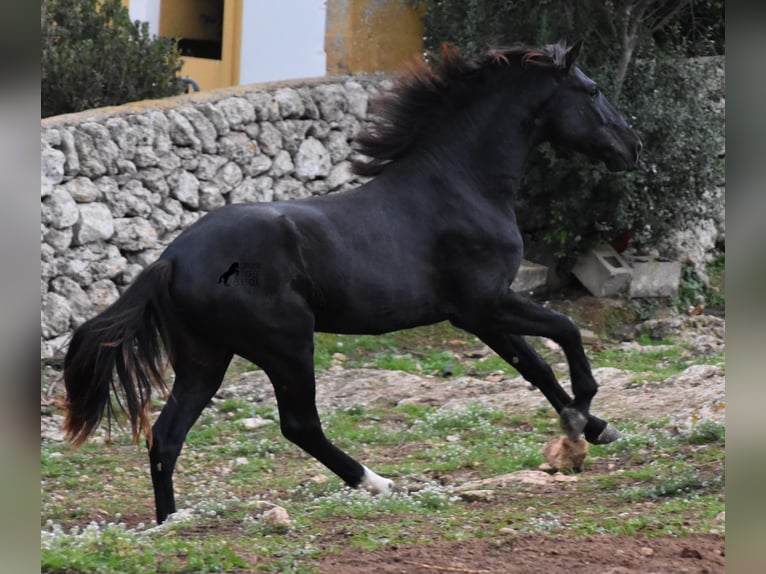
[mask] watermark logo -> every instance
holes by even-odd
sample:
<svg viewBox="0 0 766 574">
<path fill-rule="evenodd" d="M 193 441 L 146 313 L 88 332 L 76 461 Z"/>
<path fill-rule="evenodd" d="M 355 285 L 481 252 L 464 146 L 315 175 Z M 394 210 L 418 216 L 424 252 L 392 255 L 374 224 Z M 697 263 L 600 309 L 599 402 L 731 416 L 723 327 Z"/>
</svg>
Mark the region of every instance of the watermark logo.
<svg viewBox="0 0 766 574">
<path fill-rule="evenodd" d="M 260 273 L 261 267 L 259 263 L 247 262 L 233 262 L 226 271 L 219 276 L 217 283 L 226 287 L 249 286 L 253 287 L 258 285 L 260 280 Z"/>
</svg>

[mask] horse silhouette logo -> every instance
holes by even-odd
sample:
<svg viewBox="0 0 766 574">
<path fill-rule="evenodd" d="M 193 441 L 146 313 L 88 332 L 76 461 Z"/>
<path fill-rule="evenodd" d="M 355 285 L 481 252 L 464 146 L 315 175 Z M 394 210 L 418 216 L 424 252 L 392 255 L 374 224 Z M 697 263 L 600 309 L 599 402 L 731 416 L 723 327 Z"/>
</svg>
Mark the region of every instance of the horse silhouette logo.
<svg viewBox="0 0 766 574">
<path fill-rule="evenodd" d="M 219 276 L 217 283 L 229 287 L 228 279 L 233 275 L 239 275 L 239 262 L 235 262 L 231 264 L 228 270 Z"/>
</svg>

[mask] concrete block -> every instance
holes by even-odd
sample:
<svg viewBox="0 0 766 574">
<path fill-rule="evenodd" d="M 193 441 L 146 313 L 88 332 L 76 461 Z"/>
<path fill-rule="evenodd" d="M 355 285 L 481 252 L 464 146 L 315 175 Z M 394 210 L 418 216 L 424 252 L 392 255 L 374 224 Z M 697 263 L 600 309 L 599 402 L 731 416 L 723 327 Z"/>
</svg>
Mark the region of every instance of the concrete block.
<svg viewBox="0 0 766 574">
<path fill-rule="evenodd" d="M 644 256 L 638 256 L 633 258 L 632 264 L 633 274 L 629 292 L 630 297 L 634 298 L 653 297 L 675 297 L 678 293 L 681 276 L 681 263 L 658 257 Z"/>
<path fill-rule="evenodd" d="M 631 283 L 632 271 L 627 262 L 610 245 L 604 245 L 593 249 L 579 258 L 573 269 L 573 273 L 577 278 L 588 290 L 592 294 L 599 297 L 612 296 L 628 290 Z"/>
<path fill-rule="evenodd" d="M 548 267 L 526 260 L 522 260 L 521 265 L 515 279 L 511 285 L 511 289 L 515 292 L 522 293 L 530 291 L 538 287 L 546 285 L 548 273 Z"/>
</svg>

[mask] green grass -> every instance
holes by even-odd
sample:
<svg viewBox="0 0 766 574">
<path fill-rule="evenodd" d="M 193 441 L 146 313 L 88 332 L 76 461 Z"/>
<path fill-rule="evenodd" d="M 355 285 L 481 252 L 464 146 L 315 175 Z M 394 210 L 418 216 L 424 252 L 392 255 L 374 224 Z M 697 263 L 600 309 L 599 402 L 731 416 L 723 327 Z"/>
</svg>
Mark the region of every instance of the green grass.
<svg viewBox="0 0 766 574">
<path fill-rule="evenodd" d="M 350 452 L 364 455 L 365 464 L 411 487 L 412 491 L 379 498 L 346 488 L 340 480 L 281 437 L 277 423 L 260 427 L 253 437 L 241 432 L 239 419 L 230 416 L 250 407 L 237 401 L 227 401 L 216 421 L 209 416 L 186 443 L 176 475 L 178 506 L 193 509 L 194 519 L 156 532 L 149 529 L 153 510 L 144 452 L 134 446 L 88 444 L 74 454 L 56 444 L 42 445 L 41 571 L 126 572 L 315 571 L 312 559 L 348 546 L 367 551 L 393 544 L 426 543 L 435 536 L 448 540 L 501 536 L 498 529 L 509 525 L 519 531 L 582 535 L 595 533 L 659 535 L 705 532 L 715 527 L 715 517 L 724 508 L 723 485 L 724 433 L 720 426 L 702 422 L 685 435 L 668 432 L 662 424 L 626 423 L 624 439 L 608 445 L 592 446 L 584 474 L 559 491 L 511 483 L 496 489 L 497 502 L 466 504 L 451 489 L 462 481 L 538 467 L 544 442 L 560 434 L 551 410 L 513 415 L 478 403 L 455 409 L 410 405 L 388 409 L 357 407 L 336 411 L 327 417 L 327 427 Z M 294 520 L 290 528 L 273 528 L 260 520 L 262 499 L 285 507 Z M 407 453 L 393 457 L 390 453 L 405 445 Z"/>
</svg>

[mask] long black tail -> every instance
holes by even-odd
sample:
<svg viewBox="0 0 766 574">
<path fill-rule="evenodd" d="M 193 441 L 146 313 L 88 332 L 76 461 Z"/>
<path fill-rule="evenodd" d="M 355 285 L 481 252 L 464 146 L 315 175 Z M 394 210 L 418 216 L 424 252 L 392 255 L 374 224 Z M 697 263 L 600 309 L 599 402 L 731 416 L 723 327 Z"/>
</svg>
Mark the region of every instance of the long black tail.
<svg viewBox="0 0 766 574">
<path fill-rule="evenodd" d="M 133 440 L 136 444 L 142 431 L 151 445 L 151 426 L 148 416 L 152 387 L 165 392 L 163 348 L 170 354 L 169 322 L 172 316 L 170 309 L 169 286 L 172 275 L 172 262 L 160 260 L 146 267 L 120 298 L 100 314 L 81 325 L 74 333 L 65 358 L 63 375 L 67 394 L 64 429 L 66 437 L 75 447 L 81 445 L 96 428 L 106 412 L 109 428 L 115 415 L 115 407 L 110 399 L 110 388 L 120 409 L 129 416 Z M 115 373 L 119 384 L 114 379 Z"/>
</svg>

